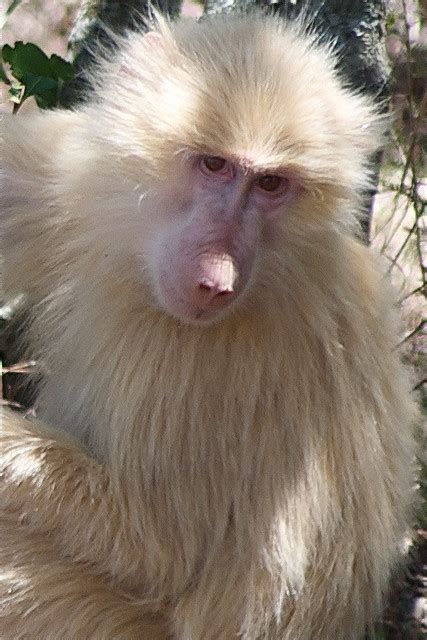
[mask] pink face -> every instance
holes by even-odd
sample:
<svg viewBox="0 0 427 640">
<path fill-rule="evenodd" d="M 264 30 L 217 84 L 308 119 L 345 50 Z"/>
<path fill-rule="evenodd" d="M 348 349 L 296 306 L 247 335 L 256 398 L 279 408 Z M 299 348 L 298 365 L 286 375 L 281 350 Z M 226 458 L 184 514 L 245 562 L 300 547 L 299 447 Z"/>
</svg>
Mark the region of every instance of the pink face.
<svg viewBox="0 0 427 640">
<path fill-rule="evenodd" d="M 251 278 L 260 248 L 261 240 L 274 234 L 274 228 L 296 189 L 296 182 L 284 171 L 259 171 L 242 162 L 211 155 L 190 155 L 177 160 L 176 176 L 166 188 L 167 194 L 159 208 L 168 213 L 162 215 L 166 223 L 155 233 L 156 245 L 150 265 L 158 304 L 172 315 L 187 321 L 206 322 L 221 315 L 232 306 L 246 288 Z"/>
</svg>

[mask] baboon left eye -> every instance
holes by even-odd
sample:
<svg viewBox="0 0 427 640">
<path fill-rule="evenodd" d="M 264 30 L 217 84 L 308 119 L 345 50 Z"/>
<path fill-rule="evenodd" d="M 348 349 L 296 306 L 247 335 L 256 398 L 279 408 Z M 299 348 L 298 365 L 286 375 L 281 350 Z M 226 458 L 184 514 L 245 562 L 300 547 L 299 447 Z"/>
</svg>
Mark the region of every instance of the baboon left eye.
<svg viewBox="0 0 427 640">
<path fill-rule="evenodd" d="M 218 172 L 222 171 L 226 168 L 227 164 L 227 160 L 221 157 L 215 156 L 204 156 L 201 161 L 203 168 L 209 172 Z"/>
<path fill-rule="evenodd" d="M 271 193 L 282 192 L 287 189 L 288 184 L 288 180 L 282 176 L 270 174 L 259 176 L 256 181 L 256 186 L 260 189 L 266 192 Z"/>
</svg>

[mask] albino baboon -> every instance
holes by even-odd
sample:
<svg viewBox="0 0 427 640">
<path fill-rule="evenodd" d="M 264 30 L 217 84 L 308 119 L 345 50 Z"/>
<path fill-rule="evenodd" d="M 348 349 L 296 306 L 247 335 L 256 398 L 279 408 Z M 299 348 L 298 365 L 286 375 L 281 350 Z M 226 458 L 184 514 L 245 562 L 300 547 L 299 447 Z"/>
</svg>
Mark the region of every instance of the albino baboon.
<svg viewBox="0 0 427 640">
<path fill-rule="evenodd" d="M 5 412 L 2 425 L 1 488 L 2 637 L 7 639 L 250 640 L 348 640 L 361 638 L 377 617 L 406 526 L 411 499 L 413 410 L 406 378 L 394 349 L 397 340 L 389 294 L 372 253 L 354 238 L 363 190 L 369 180 L 368 157 L 380 145 L 384 124 L 369 99 L 351 92 L 336 75 L 334 56 L 299 25 L 287 25 L 275 18 L 253 15 L 159 24 L 149 38 L 135 33 L 124 38 L 114 59 L 101 60 L 93 73 L 94 97 L 77 112 L 61 111 L 5 118 L 2 156 L 5 281 L 9 296 L 25 290 L 33 312 L 26 333 L 28 345 L 45 370 L 37 405 L 39 423 Z"/>
</svg>

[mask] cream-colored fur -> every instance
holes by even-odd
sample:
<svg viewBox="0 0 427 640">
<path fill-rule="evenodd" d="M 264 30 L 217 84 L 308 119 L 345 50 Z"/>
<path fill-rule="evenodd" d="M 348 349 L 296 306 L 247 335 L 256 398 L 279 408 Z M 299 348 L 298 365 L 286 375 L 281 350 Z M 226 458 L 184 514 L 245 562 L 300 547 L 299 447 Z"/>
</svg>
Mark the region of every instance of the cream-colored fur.
<svg viewBox="0 0 427 640">
<path fill-rule="evenodd" d="M 39 418 L 51 428 L 4 412 L 1 427 L 1 637 L 9 640 L 159 639 L 196 640 L 356 640 L 377 617 L 407 522 L 412 482 L 412 407 L 406 378 L 394 349 L 397 340 L 389 294 L 373 255 L 353 237 L 361 189 L 367 182 L 366 158 L 380 143 L 382 124 L 368 100 L 350 93 L 335 76 L 332 56 L 299 29 L 257 16 L 227 17 L 160 27 L 159 40 L 134 35 L 123 41 L 117 61 L 100 63 L 97 99 L 80 110 L 4 118 L 2 188 L 6 290 L 11 295 L 25 291 L 33 309 L 27 336 L 30 352 L 40 359 L 46 371 L 37 406 Z M 299 176 L 303 187 L 292 207 L 283 211 L 273 242 L 266 242 L 248 291 L 221 321 L 201 326 L 182 323 L 159 309 L 147 269 L 153 234 L 165 223 L 161 199 L 174 180 L 174 162 L 191 149 L 226 157 L 244 153 L 264 167 L 286 167 Z"/>
</svg>

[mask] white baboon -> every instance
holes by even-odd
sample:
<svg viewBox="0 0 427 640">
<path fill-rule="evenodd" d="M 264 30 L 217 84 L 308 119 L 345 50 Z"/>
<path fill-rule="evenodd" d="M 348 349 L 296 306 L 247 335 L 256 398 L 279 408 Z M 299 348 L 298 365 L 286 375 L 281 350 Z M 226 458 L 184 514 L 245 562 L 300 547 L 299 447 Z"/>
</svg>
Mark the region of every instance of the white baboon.
<svg viewBox="0 0 427 640">
<path fill-rule="evenodd" d="M 37 406 L 40 423 L 5 412 L 1 430 L 1 637 L 9 640 L 166 640 L 351 640 L 361 638 L 377 617 L 407 522 L 411 499 L 413 410 L 406 378 L 394 348 L 397 341 L 389 293 L 373 256 L 355 237 L 362 192 L 369 180 L 368 157 L 380 146 L 384 124 L 369 99 L 347 89 L 336 73 L 333 54 L 302 28 L 255 14 L 157 25 L 154 38 L 135 33 L 124 38 L 116 55 L 100 61 L 93 73 L 94 96 L 78 110 L 4 117 L 1 184 L 6 292 L 11 296 L 25 291 L 32 310 L 25 336 L 30 351 L 44 365 Z"/>
</svg>

